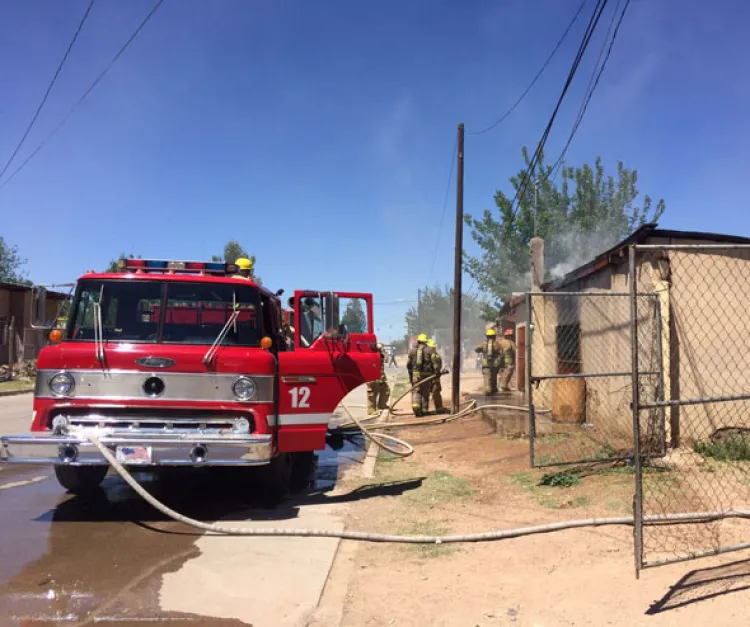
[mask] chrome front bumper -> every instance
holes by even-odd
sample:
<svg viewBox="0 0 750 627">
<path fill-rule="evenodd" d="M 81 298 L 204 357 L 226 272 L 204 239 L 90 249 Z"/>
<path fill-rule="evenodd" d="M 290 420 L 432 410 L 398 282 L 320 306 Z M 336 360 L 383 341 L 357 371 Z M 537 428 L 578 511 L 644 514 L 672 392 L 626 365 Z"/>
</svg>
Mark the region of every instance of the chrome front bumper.
<svg viewBox="0 0 750 627">
<path fill-rule="evenodd" d="M 124 465 L 138 466 L 255 466 L 270 463 L 273 451 L 272 436 L 247 434 L 214 436 L 203 434 L 178 434 L 150 435 L 107 433 L 97 438 L 115 453 L 119 449 L 148 448 L 148 458 L 137 461 L 122 461 Z M 71 465 L 99 465 L 107 463 L 99 451 L 82 435 L 57 435 L 50 433 L 30 433 L 20 435 L 0 436 L 0 463 L 66 464 Z"/>
</svg>

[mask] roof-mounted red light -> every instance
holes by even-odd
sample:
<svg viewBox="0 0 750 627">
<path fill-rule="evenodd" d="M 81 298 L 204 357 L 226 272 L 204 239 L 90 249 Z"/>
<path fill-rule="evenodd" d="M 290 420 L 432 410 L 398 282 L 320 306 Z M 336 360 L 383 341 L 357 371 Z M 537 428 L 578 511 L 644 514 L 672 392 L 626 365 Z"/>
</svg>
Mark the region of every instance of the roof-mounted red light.
<svg viewBox="0 0 750 627">
<path fill-rule="evenodd" d="M 118 268 L 122 271 L 154 272 L 174 274 L 177 273 L 195 273 L 217 275 L 225 275 L 230 274 L 236 271 L 235 265 L 221 262 L 203 262 L 172 260 L 121 259 L 118 263 Z"/>
</svg>

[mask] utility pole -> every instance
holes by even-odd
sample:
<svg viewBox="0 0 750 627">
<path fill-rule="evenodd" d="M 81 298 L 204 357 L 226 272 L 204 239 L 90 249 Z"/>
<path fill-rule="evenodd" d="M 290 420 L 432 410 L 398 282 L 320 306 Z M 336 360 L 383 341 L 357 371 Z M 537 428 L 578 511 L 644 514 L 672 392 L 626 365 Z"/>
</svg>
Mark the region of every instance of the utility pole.
<svg viewBox="0 0 750 627">
<path fill-rule="evenodd" d="M 458 414 L 460 390 L 460 377 L 462 356 L 461 345 L 462 284 L 463 223 L 463 194 L 464 172 L 464 124 L 458 124 L 457 146 L 457 167 L 456 200 L 455 254 L 454 266 L 453 313 L 453 354 L 452 377 L 452 414 Z"/>
<path fill-rule="evenodd" d="M 534 236 L 536 237 L 538 234 L 538 224 L 537 220 L 538 210 L 538 179 L 535 179 L 534 184 Z"/>
</svg>

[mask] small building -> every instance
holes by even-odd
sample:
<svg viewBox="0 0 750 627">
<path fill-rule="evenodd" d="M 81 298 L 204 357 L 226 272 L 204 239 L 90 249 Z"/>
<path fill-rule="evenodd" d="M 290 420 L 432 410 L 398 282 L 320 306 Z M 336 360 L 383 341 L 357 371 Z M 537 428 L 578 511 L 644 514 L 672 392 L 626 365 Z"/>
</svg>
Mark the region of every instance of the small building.
<svg viewBox="0 0 750 627">
<path fill-rule="evenodd" d="M 35 359 L 42 347 L 46 346 L 47 340 L 45 332 L 31 328 L 32 321 L 32 290 L 31 286 L 16 283 L 0 282 L 0 365 L 8 364 L 11 358 L 16 362 Z M 67 298 L 66 294 L 48 291 L 46 305 L 46 320 L 55 321 L 60 304 Z"/>
<path fill-rule="evenodd" d="M 609 435 L 608 442 L 632 442 L 631 317 L 628 249 L 631 245 L 656 247 L 636 250 L 635 269 L 638 296 L 638 364 L 642 400 L 704 399 L 750 393 L 750 248 L 750 238 L 727 235 L 659 229 L 655 223 L 643 226 L 623 241 L 563 277 L 540 285 L 531 297 L 532 389 L 535 405 L 551 407 L 553 420 L 587 425 Z M 682 438 L 690 442 L 705 438 L 718 429 L 735 426 L 737 416 L 750 414 L 750 402 L 738 399 L 729 406 L 702 402 L 653 410 L 654 415 L 641 417 L 641 432 L 661 428 L 668 445 L 677 446 Z M 525 390 L 525 345 L 529 315 L 526 295 L 516 296 L 508 303 L 505 320 L 512 322 L 519 347 L 516 365 L 520 390 Z M 674 250 L 657 247 L 674 245 L 704 248 Z"/>
</svg>

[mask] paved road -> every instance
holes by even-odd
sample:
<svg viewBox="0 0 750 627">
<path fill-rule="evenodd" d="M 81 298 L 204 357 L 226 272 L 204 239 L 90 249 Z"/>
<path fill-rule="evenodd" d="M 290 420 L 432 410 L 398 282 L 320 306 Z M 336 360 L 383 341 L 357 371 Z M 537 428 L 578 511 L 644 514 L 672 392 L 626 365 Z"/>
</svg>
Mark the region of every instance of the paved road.
<svg viewBox="0 0 750 627">
<path fill-rule="evenodd" d="M 106 477 L 100 497 L 89 502 L 64 493 L 48 467 L 13 467 L 0 469 L 0 626 L 77 624 L 81 621 L 107 625 L 159 624 L 224 627 L 251 624 L 261 626 L 303 625 L 317 604 L 339 543 L 332 539 L 254 538 L 207 536 L 167 519 L 142 501 L 117 475 Z M 195 470 L 176 479 L 143 474 L 138 476 L 152 493 L 178 511 L 205 521 L 230 521 L 233 526 L 253 525 L 342 528 L 334 509 L 348 498 L 331 492 L 339 466 L 360 453 L 354 447 L 336 453 L 328 450 L 321 455 L 318 479 L 310 492 L 275 509 L 262 509 L 236 480 L 237 475 L 218 475 L 208 470 Z M 25 432 L 30 421 L 31 396 L 0 397 L 0 433 Z M 364 386 L 345 399 L 351 405 L 365 405 Z"/>
</svg>

